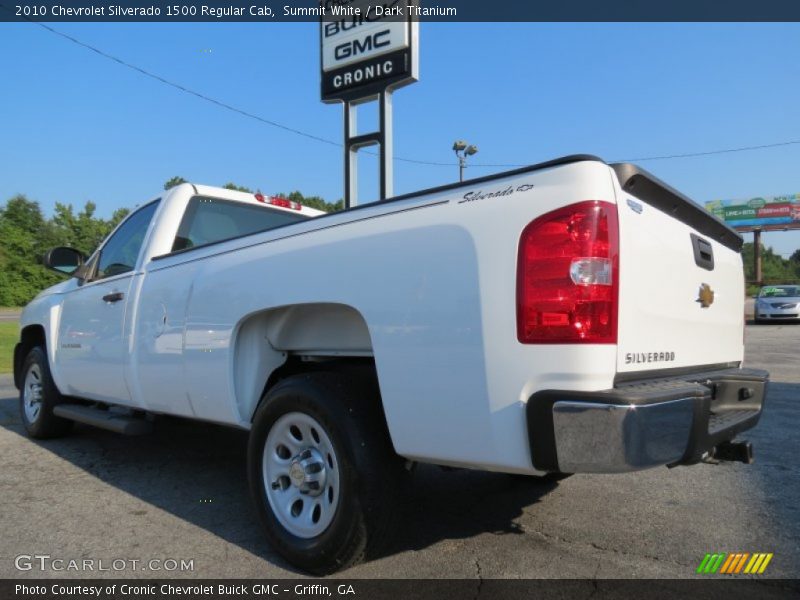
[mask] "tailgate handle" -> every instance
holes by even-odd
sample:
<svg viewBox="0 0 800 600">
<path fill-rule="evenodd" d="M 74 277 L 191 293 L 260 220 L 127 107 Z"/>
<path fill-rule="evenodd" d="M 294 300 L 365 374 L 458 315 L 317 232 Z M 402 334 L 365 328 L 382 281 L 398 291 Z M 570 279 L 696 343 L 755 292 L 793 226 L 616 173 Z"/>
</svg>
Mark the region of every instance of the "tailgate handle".
<svg viewBox="0 0 800 600">
<path fill-rule="evenodd" d="M 710 271 L 714 269 L 714 265 L 713 248 L 709 242 L 693 233 L 690 233 L 691 238 L 695 262 L 700 267 Z"/>
</svg>

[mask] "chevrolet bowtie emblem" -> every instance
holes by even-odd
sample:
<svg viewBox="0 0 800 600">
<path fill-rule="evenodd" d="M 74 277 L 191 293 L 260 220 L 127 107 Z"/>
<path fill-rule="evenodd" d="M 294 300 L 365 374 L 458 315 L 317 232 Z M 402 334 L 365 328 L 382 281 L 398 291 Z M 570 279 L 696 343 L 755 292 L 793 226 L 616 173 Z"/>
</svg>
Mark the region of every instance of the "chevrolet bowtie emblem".
<svg viewBox="0 0 800 600">
<path fill-rule="evenodd" d="M 704 283 L 700 286 L 697 302 L 701 305 L 702 308 L 708 308 L 714 301 L 714 292 L 708 284 Z"/>
</svg>

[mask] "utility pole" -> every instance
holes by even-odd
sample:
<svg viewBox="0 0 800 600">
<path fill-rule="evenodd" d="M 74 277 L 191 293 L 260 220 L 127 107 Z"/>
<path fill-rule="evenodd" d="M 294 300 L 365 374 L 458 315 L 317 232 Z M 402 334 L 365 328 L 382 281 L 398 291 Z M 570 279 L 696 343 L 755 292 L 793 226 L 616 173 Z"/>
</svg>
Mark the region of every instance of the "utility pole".
<svg viewBox="0 0 800 600">
<path fill-rule="evenodd" d="M 754 235 L 754 277 L 758 286 L 763 285 L 762 276 L 761 246 L 761 229 L 754 229 L 753 233 Z"/>
</svg>

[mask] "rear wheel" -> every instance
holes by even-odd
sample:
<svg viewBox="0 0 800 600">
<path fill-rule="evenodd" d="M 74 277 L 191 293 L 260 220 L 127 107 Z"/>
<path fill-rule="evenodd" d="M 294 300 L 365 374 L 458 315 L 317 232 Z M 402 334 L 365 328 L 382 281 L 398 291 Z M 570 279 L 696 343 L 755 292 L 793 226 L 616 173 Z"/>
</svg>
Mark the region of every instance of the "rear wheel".
<svg viewBox="0 0 800 600">
<path fill-rule="evenodd" d="M 305 412 L 290 412 L 283 415 L 271 427 L 264 446 L 262 461 L 262 477 L 271 511 L 282 526 L 294 536 L 307 539 L 321 535 L 331 523 L 338 507 L 340 495 L 340 458 L 324 427 L 316 419 Z"/>
<path fill-rule="evenodd" d="M 62 436 L 69 432 L 73 424 L 72 421 L 58 417 L 53 414 L 54 407 L 63 400 L 52 379 L 46 353 L 43 348 L 37 346 L 30 351 L 24 361 L 22 371 L 22 386 L 20 390 L 20 412 L 23 423 L 28 434 L 32 437 L 42 439 Z"/>
<path fill-rule="evenodd" d="M 280 382 L 265 395 L 255 417 L 249 443 L 248 462 L 249 480 L 257 511 L 269 541 L 290 563 L 315 574 L 326 574 L 346 568 L 377 552 L 390 540 L 396 513 L 395 507 L 401 487 L 402 461 L 393 451 L 387 432 L 374 377 L 325 372 L 292 376 Z"/>
</svg>

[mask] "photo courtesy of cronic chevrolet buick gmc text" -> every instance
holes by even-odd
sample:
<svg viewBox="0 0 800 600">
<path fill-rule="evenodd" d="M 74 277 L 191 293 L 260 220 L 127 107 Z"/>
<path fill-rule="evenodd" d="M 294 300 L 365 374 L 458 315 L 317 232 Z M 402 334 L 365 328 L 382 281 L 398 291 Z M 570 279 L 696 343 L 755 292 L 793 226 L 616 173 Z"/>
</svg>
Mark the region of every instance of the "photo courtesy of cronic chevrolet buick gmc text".
<svg viewBox="0 0 800 600">
<path fill-rule="evenodd" d="M 531 475 L 550 473 L 613 473 L 722 460 L 752 461 L 750 444 L 732 440 L 759 420 L 768 380 L 767 372 L 743 368 L 744 284 L 739 235 L 684 196 L 633 164 L 608 164 L 593 156 L 579 155 L 328 214 L 279 198 L 189 184 L 179 185 L 133 211 L 87 260 L 72 248 L 55 248 L 44 258 L 47 265 L 72 277 L 40 293 L 24 310 L 13 366 L 23 421 L 31 437 L 62 436 L 76 421 L 128 434 L 146 433 L 159 413 L 249 429 L 248 470 L 252 494 L 269 543 L 293 564 L 317 574 L 335 572 L 370 556 L 390 539 L 396 503 L 413 462 Z"/>
</svg>

